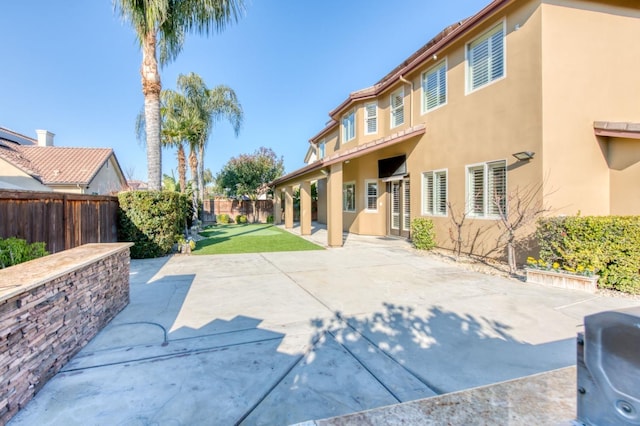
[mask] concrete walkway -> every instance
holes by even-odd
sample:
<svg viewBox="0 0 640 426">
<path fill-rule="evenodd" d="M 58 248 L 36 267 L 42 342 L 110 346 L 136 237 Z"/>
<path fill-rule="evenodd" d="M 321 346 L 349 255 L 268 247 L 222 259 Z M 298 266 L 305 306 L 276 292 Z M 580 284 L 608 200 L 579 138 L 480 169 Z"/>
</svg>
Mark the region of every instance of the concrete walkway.
<svg viewBox="0 0 640 426">
<path fill-rule="evenodd" d="M 637 304 L 635 300 L 600 297 L 580 292 L 546 288 L 464 270 L 417 254 L 403 240 L 349 236 L 343 248 L 306 252 L 203 256 L 178 256 L 131 262 L 131 304 L 38 393 L 37 397 L 9 423 L 13 425 L 221 425 L 248 424 L 284 425 L 354 412 L 501 381 L 575 364 L 575 336 L 585 314 Z M 323 243 L 320 228 L 313 236 Z"/>
</svg>

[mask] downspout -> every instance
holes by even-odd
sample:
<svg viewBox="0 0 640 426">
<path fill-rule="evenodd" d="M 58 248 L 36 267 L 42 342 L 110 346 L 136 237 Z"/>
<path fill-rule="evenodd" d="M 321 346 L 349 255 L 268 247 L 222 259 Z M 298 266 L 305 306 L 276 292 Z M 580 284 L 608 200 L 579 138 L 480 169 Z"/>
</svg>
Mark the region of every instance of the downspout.
<svg viewBox="0 0 640 426">
<path fill-rule="evenodd" d="M 413 84 L 401 75 L 399 77 L 399 81 L 409 85 L 410 87 L 410 127 L 413 127 Z"/>
</svg>

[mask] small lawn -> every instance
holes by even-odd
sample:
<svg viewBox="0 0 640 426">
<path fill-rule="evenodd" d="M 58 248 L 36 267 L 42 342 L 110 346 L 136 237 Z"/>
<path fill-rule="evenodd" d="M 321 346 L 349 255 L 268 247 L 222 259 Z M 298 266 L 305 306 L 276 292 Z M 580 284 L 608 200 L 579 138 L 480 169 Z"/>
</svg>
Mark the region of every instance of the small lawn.
<svg viewBox="0 0 640 426">
<path fill-rule="evenodd" d="M 197 242 L 196 249 L 191 253 L 198 254 L 225 254 L 270 252 L 291 251 L 322 250 L 323 248 L 302 238 L 269 224 L 233 224 L 229 225 L 218 225 L 204 230 L 200 235 L 207 238 Z"/>
</svg>

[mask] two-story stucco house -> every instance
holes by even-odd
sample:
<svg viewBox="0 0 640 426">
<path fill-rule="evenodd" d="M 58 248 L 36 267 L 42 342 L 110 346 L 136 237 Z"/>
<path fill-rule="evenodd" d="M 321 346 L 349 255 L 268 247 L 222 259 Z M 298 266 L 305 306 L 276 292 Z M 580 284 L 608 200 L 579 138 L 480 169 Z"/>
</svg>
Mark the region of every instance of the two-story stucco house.
<svg viewBox="0 0 640 426">
<path fill-rule="evenodd" d="M 619 0 L 495 0 L 473 16 L 447 28 L 372 86 L 352 93 L 330 113 L 331 122 L 309 141 L 315 148 L 316 161 L 275 181 L 275 197 L 285 200 L 285 226 L 291 228 L 293 187 L 301 186 L 301 233 L 310 233 L 310 181 L 319 181 L 318 221 L 328 224 L 328 246 L 341 246 L 343 231 L 359 234 L 408 236 L 412 218 L 423 216 L 434 220 L 439 245 L 452 248 L 452 219 L 466 213 L 465 225 L 470 236 L 483 228 L 475 249 L 488 251 L 495 242 L 498 230 L 494 225 L 501 211 L 511 211 L 510 196 L 540 186 L 535 201 L 547 208 L 550 215 L 617 215 L 640 214 L 640 42 L 640 2 Z M 279 223 L 282 211 L 279 207 L 274 213 Z"/>
<path fill-rule="evenodd" d="M 37 130 L 37 140 L 4 128 L 0 128 L 0 189 L 46 191 L 86 194 L 108 195 L 116 193 L 127 188 L 126 180 L 114 152 L 111 148 L 83 148 L 54 146 L 54 134 L 45 130 Z"/>
</svg>

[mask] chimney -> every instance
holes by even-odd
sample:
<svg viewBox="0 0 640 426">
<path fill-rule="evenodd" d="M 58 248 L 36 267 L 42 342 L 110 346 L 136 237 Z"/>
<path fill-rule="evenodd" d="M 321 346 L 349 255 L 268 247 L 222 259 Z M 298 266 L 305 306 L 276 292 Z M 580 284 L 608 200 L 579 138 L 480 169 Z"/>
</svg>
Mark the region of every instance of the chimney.
<svg viewBox="0 0 640 426">
<path fill-rule="evenodd" d="M 54 138 L 55 134 L 50 132 L 46 130 L 36 130 L 37 136 L 38 146 L 54 146 Z"/>
</svg>

